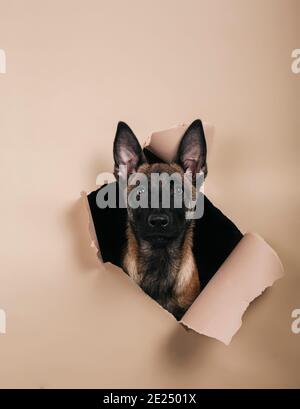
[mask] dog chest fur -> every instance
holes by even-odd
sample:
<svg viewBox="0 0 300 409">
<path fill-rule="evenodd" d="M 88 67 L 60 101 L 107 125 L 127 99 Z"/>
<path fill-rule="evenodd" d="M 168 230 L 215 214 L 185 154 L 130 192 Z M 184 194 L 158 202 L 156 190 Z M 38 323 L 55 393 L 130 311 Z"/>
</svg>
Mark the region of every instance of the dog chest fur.
<svg viewBox="0 0 300 409">
<path fill-rule="evenodd" d="M 149 243 L 145 241 L 138 243 L 129 224 L 127 230 L 127 245 L 124 252 L 123 267 L 128 274 L 149 296 L 153 298 L 162 306 L 174 315 L 179 320 L 200 292 L 200 286 L 199 277 L 192 250 L 192 225 L 182 238 L 161 249 L 153 249 Z"/>
</svg>

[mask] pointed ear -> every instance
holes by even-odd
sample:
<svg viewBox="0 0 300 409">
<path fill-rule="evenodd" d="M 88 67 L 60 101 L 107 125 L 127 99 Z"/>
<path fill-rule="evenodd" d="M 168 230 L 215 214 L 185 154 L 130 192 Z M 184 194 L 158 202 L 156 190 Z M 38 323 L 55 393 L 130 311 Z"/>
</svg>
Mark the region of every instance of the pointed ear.
<svg viewBox="0 0 300 409">
<path fill-rule="evenodd" d="M 121 165 L 127 166 L 127 175 L 137 172 L 136 171 L 139 166 L 146 161 L 141 147 L 136 137 L 133 132 L 127 124 L 123 122 L 119 122 L 117 128 L 113 149 L 114 160 L 115 162 L 114 173 L 116 178 L 124 176 L 125 177 L 120 166 Z"/>
<path fill-rule="evenodd" d="M 207 173 L 207 167 L 206 158 L 207 152 L 205 136 L 201 120 L 197 119 L 191 124 L 185 132 L 183 136 L 179 145 L 178 152 L 178 162 L 185 172 L 191 172 L 194 178 L 196 174 L 202 171 L 205 177 Z"/>
</svg>

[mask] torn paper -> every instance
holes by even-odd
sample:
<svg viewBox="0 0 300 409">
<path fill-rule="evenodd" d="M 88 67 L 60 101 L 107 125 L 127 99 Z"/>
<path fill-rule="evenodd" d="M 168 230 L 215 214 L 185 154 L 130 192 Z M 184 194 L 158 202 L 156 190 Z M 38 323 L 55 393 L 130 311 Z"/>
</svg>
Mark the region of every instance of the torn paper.
<svg viewBox="0 0 300 409">
<path fill-rule="evenodd" d="M 98 258 L 103 262 L 101 252 L 96 233 L 95 228 L 95 226 L 88 201 L 86 192 L 82 191 L 81 196 L 87 209 L 88 213 L 89 220 L 88 225 L 91 241 L 91 247 L 94 248 L 97 254 Z"/>
<path fill-rule="evenodd" d="M 257 234 L 247 233 L 242 239 L 185 314 L 181 320 L 183 324 L 199 333 L 218 339 L 228 345 L 234 335 L 238 330 L 242 323 L 242 316 L 251 302 L 283 275 L 283 267 L 279 258 L 272 248 Z"/>
<path fill-rule="evenodd" d="M 172 162 L 176 157 L 178 147 L 181 139 L 184 133 L 187 129 L 189 125 L 182 123 L 184 124 L 177 125 L 169 129 L 155 132 L 147 139 L 144 145 L 144 149 L 147 149 L 155 155 L 162 160 L 166 162 Z M 210 153 L 212 144 L 214 131 L 214 126 L 208 123 L 202 122 L 205 135 L 207 146 L 207 151 Z"/>
</svg>

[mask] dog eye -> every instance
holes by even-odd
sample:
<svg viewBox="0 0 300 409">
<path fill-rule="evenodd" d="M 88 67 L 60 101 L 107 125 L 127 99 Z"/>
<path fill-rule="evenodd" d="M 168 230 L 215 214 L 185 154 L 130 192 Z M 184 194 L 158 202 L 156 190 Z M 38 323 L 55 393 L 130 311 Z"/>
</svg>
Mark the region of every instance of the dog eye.
<svg viewBox="0 0 300 409">
<path fill-rule="evenodd" d="M 137 196 L 139 199 L 144 192 L 145 194 L 145 188 L 144 187 L 140 187 L 137 191 Z"/>
</svg>

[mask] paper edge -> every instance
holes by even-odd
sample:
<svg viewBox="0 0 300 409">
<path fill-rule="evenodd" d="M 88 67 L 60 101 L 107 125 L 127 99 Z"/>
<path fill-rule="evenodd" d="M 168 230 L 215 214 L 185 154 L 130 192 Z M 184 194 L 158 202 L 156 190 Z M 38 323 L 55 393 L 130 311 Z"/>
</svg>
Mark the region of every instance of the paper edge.
<svg viewBox="0 0 300 409">
<path fill-rule="evenodd" d="M 277 260 L 280 267 L 280 271 L 278 275 L 273 277 L 267 284 L 262 287 L 258 288 L 255 295 L 249 300 L 242 311 L 239 321 L 235 330 L 230 338 L 217 337 L 210 334 L 206 334 L 205 331 L 200 331 L 194 328 L 190 325 L 184 322 L 184 316 L 179 322 L 186 330 L 189 329 L 201 334 L 217 340 L 228 346 L 231 342 L 233 338 L 238 332 L 242 326 L 243 322 L 243 318 L 250 305 L 253 301 L 259 297 L 278 280 L 285 276 L 283 264 L 277 253 L 258 233 L 254 232 L 246 232 L 244 236 L 249 235 L 254 236 L 265 244 L 271 251 Z M 231 253 L 224 261 L 215 273 L 216 275 L 223 264 L 227 260 Z M 194 303 L 193 303 L 186 312 L 187 313 Z M 201 297 L 201 293 L 200 291 L 199 297 Z"/>
<path fill-rule="evenodd" d="M 153 135 L 161 133 L 168 131 L 176 130 L 179 128 L 188 128 L 189 124 L 185 122 L 183 122 L 172 126 L 171 127 L 166 129 L 162 129 L 158 131 L 152 132 L 145 140 L 142 146 L 142 149 L 146 149 L 150 151 L 153 154 L 159 157 L 156 152 L 154 152 L 151 148 L 151 142 Z M 209 122 L 203 121 L 202 122 L 202 123 L 203 128 L 205 136 L 207 146 L 208 144 L 208 137 L 205 132 L 205 126 L 210 132 L 210 148 L 207 154 L 209 155 L 212 149 L 213 141 L 214 141 L 215 129 L 216 131 L 215 125 Z M 171 162 L 173 161 L 172 159 Z"/>
<path fill-rule="evenodd" d="M 90 247 L 94 248 L 98 260 L 104 264 L 101 252 L 99 243 L 97 237 L 94 222 L 92 216 L 90 207 L 88 199 L 88 195 L 85 191 L 81 191 L 80 195 L 84 203 L 84 205 L 88 213 L 88 227 L 90 238 Z"/>
</svg>

